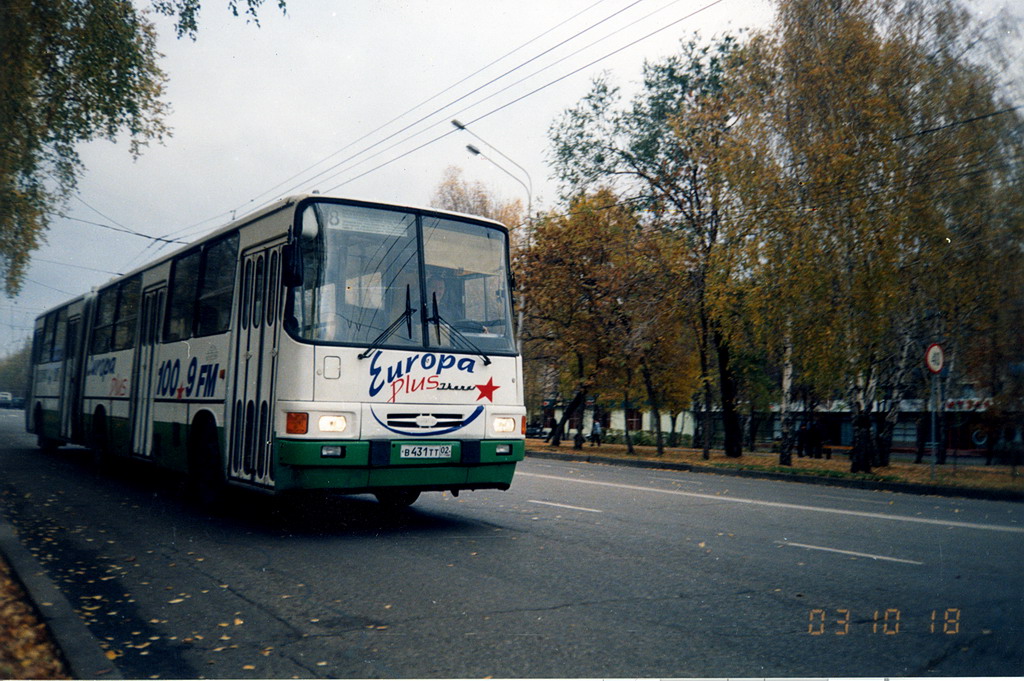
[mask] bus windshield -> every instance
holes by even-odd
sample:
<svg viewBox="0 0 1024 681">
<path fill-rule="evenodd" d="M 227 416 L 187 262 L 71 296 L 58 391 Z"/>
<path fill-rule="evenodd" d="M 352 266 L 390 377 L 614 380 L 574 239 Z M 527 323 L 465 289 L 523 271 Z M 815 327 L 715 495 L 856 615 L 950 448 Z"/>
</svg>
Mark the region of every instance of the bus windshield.
<svg viewBox="0 0 1024 681">
<path fill-rule="evenodd" d="M 292 288 L 290 330 L 296 338 L 309 342 L 396 348 L 425 348 L 460 352 L 513 353 L 515 349 L 511 319 L 506 232 L 485 225 L 443 216 L 319 201 L 306 205 L 300 217 L 303 284 Z"/>
</svg>

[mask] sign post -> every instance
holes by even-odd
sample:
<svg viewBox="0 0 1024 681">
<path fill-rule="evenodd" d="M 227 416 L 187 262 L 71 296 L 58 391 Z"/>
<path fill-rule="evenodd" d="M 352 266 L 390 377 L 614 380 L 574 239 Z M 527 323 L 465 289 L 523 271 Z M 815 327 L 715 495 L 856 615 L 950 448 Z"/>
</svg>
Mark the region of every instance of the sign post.
<svg viewBox="0 0 1024 681">
<path fill-rule="evenodd" d="M 932 450 L 931 479 L 935 480 L 935 469 L 939 444 L 937 434 L 937 411 L 939 407 L 939 376 L 944 366 L 944 352 L 942 346 L 937 343 L 933 343 L 926 348 L 925 359 L 926 366 L 932 375 L 932 399 L 931 422 L 931 443 Z"/>
</svg>

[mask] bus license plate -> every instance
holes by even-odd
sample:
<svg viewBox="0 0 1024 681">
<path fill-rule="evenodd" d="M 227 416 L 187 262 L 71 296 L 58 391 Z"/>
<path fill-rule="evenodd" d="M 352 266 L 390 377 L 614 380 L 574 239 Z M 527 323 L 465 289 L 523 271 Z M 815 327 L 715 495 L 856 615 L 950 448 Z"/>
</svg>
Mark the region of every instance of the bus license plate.
<svg viewBox="0 0 1024 681">
<path fill-rule="evenodd" d="M 414 445 L 404 444 L 400 446 L 399 456 L 403 459 L 447 459 L 452 457 L 452 444 L 424 445 Z"/>
</svg>

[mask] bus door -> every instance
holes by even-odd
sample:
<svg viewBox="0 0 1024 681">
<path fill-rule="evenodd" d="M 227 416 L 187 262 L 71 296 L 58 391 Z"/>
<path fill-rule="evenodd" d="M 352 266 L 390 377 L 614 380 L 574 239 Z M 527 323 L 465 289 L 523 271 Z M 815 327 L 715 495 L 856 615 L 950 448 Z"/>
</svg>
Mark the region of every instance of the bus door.
<svg viewBox="0 0 1024 681">
<path fill-rule="evenodd" d="M 237 312 L 234 357 L 233 399 L 230 411 L 230 462 L 228 472 L 230 478 L 265 486 L 273 486 L 273 409 L 277 368 L 281 313 L 283 298 L 281 288 L 281 254 L 284 241 L 268 246 L 261 246 L 244 252 L 242 258 L 241 292 Z"/>
<path fill-rule="evenodd" d="M 60 437 L 71 442 L 78 434 L 78 424 L 80 388 L 80 379 L 78 355 L 79 334 L 81 326 L 81 316 L 76 316 L 68 319 L 65 329 L 65 334 L 60 393 Z"/>
<path fill-rule="evenodd" d="M 163 323 L 163 314 L 166 291 L 166 285 L 143 292 L 141 304 L 139 331 L 132 373 L 131 388 L 132 450 L 134 454 L 148 458 L 153 457 L 153 414 L 154 392 L 157 381 L 156 370 L 156 351 Z"/>
</svg>

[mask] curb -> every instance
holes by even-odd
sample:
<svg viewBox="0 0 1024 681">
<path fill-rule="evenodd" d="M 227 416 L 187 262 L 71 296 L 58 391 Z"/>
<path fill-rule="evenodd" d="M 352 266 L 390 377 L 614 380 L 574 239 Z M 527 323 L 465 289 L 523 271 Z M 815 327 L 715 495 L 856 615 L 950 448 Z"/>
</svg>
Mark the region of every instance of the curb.
<svg viewBox="0 0 1024 681">
<path fill-rule="evenodd" d="M 0 552 L 8 562 L 12 571 L 23 587 L 43 622 L 47 626 L 55 644 L 62 655 L 72 678 L 81 679 L 123 679 L 119 671 L 104 654 L 99 642 L 73 610 L 68 600 L 49 578 L 41 565 L 20 542 L 14 528 L 0 516 Z"/>
<path fill-rule="evenodd" d="M 870 480 L 835 478 L 811 475 L 714 467 L 664 461 L 642 460 L 625 460 L 608 456 L 566 453 L 527 451 L 526 457 L 573 462 L 582 462 L 633 468 L 670 470 L 811 484 L 826 486 L 896 492 L 900 493 L 1001 501 L 1024 502 L 1024 493 L 1008 490 L 993 490 Z"/>
</svg>

